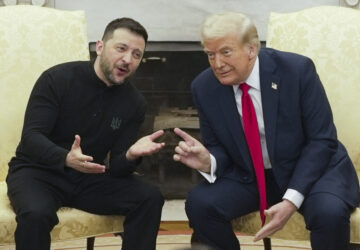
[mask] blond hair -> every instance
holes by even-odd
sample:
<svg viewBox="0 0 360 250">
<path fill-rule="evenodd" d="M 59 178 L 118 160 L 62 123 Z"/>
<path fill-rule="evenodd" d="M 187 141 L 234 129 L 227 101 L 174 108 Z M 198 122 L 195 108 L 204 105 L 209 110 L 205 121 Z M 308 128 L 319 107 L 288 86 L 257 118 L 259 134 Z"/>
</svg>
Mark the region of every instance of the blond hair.
<svg viewBox="0 0 360 250">
<path fill-rule="evenodd" d="M 239 42 L 243 45 L 247 44 L 251 44 L 256 46 L 259 51 L 260 47 L 260 43 L 256 26 L 254 24 L 250 18 L 243 14 L 235 12 L 223 12 L 221 13 L 213 14 L 206 18 L 202 26 L 201 31 L 201 41 L 203 45 L 206 40 L 218 39 L 224 37 L 229 34 L 238 34 Z"/>
</svg>

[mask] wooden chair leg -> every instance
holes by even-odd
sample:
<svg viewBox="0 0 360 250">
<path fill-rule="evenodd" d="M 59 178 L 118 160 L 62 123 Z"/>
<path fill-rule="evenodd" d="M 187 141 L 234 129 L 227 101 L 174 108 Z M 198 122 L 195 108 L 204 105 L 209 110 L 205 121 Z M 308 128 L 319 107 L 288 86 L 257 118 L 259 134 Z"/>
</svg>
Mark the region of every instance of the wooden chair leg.
<svg viewBox="0 0 360 250">
<path fill-rule="evenodd" d="M 195 232 L 193 232 L 191 236 L 191 245 L 192 247 L 195 246 L 195 245 L 200 243 L 195 234 Z"/>
<path fill-rule="evenodd" d="M 354 243 L 350 243 L 349 248 L 349 250 L 360 250 L 360 244 Z"/>
<path fill-rule="evenodd" d="M 94 247 L 95 237 L 91 237 L 87 238 L 87 250 L 94 250 Z"/>
<path fill-rule="evenodd" d="M 271 238 L 264 238 L 263 240 L 264 246 L 264 250 L 271 250 Z"/>
<path fill-rule="evenodd" d="M 125 233 L 121 232 L 116 232 L 118 233 L 114 233 L 113 232 L 114 236 L 119 237 L 121 237 L 122 241 L 123 239 L 123 234 Z"/>
</svg>

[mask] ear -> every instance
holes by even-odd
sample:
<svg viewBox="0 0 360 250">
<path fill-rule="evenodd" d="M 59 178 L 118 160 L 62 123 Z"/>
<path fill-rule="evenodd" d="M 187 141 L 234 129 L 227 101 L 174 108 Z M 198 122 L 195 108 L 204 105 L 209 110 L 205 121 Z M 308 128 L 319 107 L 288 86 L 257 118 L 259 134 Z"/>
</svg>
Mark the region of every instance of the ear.
<svg viewBox="0 0 360 250">
<path fill-rule="evenodd" d="M 252 44 L 248 44 L 247 46 L 249 58 L 251 60 L 257 56 L 257 48 L 256 46 Z"/>
<path fill-rule="evenodd" d="M 98 56 L 100 56 L 104 47 L 104 42 L 100 40 L 98 40 L 96 44 L 96 52 Z"/>
</svg>

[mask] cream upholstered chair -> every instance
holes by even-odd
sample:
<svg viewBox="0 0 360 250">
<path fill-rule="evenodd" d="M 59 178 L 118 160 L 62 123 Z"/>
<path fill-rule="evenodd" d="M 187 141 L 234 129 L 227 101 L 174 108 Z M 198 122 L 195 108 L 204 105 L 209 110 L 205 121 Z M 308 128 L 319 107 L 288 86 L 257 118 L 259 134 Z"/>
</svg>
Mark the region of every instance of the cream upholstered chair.
<svg viewBox="0 0 360 250">
<path fill-rule="evenodd" d="M 345 145 L 360 177 L 360 126 L 360 114 L 359 110 L 360 104 L 360 19 L 360 11 L 343 7 L 322 6 L 287 14 L 271 13 L 268 28 L 267 46 L 275 49 L 302 54 L 309 57 L 314 61 L 319 75 L 326 90 L 333 112 L 339 138 Z M 309 240 L 309 233 L 305 228 L 305 223 L 300 215 L 296 214 L 283 229 L 271 237 L 295 240 Z M 253 234 L 260 228 L 259 217 L 255 213 L 234 221 L 234 226 L 237 230 Z M 351 237 L 350 241 L 353 248 L 360 249 L 360 207 L 351 214 Z"/>
<path fill-rule="evenodd" d="M 17 145 L 19 141 L 22 128 L 24 112 L 30 92 L 36 80 L 44 70 L 58 63 L 75 60 L 89 60 L 89 54 L 84 11 L 62 11 L 48 8 L 25 5 L 0 7 L 0 42 L 1 46 L 0 59 L 0 122 L 1 126 L 0 135 L 0 245 L 14 244 L 14 233 L 16 226 L 15 215 L 10 205 L 7 195 L 7 187 L 5 181 L 8 168 L 7 163 L 14 154 Z M 94 242 L 94 236 L 112 232 L 121 232 L 123 228 L 123 216 L 102 216 L 90 214 L 79 210 L 64 207 L 58 211 L 59 223 L 52 231 L 52 240 L 57 241 L 78 238 L 88 238 L 88 249 L 92 249 Z"/>
</svg>

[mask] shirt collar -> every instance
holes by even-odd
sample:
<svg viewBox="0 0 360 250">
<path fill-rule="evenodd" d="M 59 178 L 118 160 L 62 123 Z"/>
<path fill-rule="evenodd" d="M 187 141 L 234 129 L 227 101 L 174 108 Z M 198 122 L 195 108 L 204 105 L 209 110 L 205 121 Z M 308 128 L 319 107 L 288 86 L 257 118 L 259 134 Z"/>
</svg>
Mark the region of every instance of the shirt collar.
<svg viewBox="0 0 360 250">
<path fill-rule="evenodd" d="M 256 89 L 260 91 L 260 85 L 259 68 L 259 62 L 258 57 L 257 57 L 253 68 L 249 76 L 245 82 L 251 87 Z M 236 85 L 233 85 L 234 93 L 235 93 L 238 91 L 240 83 Z"/>
</svg>

